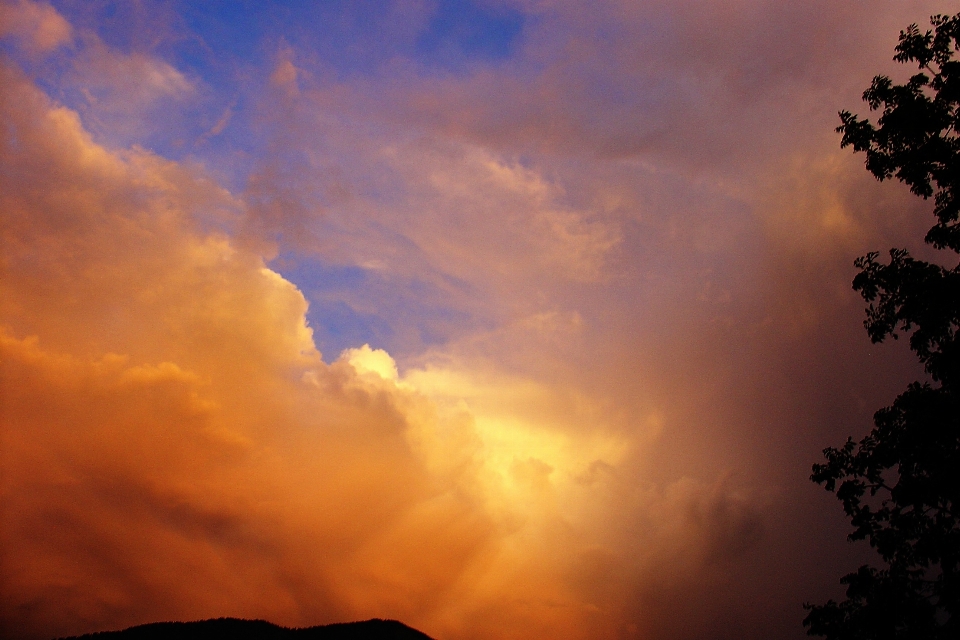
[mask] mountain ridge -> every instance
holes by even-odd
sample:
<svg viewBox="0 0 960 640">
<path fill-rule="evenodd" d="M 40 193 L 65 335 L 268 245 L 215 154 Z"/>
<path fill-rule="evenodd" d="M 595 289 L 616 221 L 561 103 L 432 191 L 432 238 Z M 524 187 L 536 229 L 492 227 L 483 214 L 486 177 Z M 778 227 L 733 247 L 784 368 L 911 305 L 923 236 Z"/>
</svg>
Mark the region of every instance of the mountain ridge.
<svg viewBox="0 0 960 640">
<path fill-rule="evenodd" d="M 60 638 L 56 640 L 434 640 L 429 636 L 398 621 L 375 618 L 363 621 L 294 628 L 285 627 L 262 620 L 250 620 L 234 618 L 218 618 L 189 622 L 157 622 L 138 625 L 117 631 L 102 631 L 81 635 Z"/>
</svg>

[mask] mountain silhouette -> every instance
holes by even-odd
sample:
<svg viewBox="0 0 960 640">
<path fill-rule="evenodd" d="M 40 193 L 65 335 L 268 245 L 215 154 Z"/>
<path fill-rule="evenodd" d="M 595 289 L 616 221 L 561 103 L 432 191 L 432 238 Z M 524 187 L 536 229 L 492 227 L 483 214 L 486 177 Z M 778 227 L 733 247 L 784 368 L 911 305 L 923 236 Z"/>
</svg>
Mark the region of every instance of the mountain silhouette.
<svg viewBox="0 0 960 640">
<path fill-rule="evenodd" d="M 59 640 L 432 640 L 429 636 L 394 620 L 371 619 L 366 621 L 334 624 L 302 628 L 286 628 L 261 620 L 244 620 L 230 617 L 191 622 L 162 622 L 139 625 L 120 631 L 107 631 L 63 638 Z"/>
</svg>

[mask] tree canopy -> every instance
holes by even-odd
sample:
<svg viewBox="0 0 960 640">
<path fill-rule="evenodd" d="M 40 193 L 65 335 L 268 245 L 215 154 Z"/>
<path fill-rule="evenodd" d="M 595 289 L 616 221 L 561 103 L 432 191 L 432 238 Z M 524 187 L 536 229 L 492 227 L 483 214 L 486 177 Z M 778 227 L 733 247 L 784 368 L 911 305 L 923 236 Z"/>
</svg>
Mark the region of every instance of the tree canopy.
<svg viewBox="0 0 960 640">
<path fill-rule="evenodd" d="M 824 449 L 825 462 L 814 465 L 811 479 L 836 494 L 852 524 L 851 540 L 865 540 L 878 552 L 884 567 L 864 566 L 840 580 L 847 587 L 845 601 L 806 606 L 809 612 L 804 621 L 808 634 L 834 640 L 960 638 L 960 362 L 957 334 L 960 324 L 960 267 L 955 254 L 960 254 L 960 61 L 953 59 L 960 47 L 960 16 L 933 15 L 930 30 L 922 31 L 915 24 L 901 32 L 894 59 L 918 69 L 904 84 L 894 84 L 887 76 L 876 76 L 863 96 L 871 111 L 880 112 L 875 123 L 846 111 L 840 112 L 842 145 L 866 154 L 866 168 L 879 180 L 896 178 L 922 199 L 933 198 L 935 221 L 924 242 L 944 251 L 946 266 L 913 258 L 906 249 L 891 249 L 886 263 L 873 251 L 854 262 L 860 270 L 852 285 L 867 302 L 865 326 L 873 343 L 909 334 L 909 345 L 923 364 L 929 380 L 912 382 L 891 406 L 876 411 L 872 432 L 857 443 L 850 437 L 842 447 Z"/>
</svg>

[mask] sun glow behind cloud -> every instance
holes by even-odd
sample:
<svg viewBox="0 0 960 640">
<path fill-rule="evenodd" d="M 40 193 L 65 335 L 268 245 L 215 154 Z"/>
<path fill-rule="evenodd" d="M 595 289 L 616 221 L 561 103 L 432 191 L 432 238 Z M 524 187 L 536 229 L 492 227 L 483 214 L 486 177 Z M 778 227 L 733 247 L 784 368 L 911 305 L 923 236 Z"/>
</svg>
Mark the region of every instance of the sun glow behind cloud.
<svg viewBox="0 0 960 640">
<path fill-rule="evenodd" d="M 522 602 L 508 634 L 604 629 L 609 622 L 584 622 L 582 612 L 612 605 L 587 602 L 561 575 L 577 571 L 576 554 L 603 547 L 586 512 L 599 495 L 610 501 L 608 477 L 629 455 L 629 442 L 603 429 L 602 416 L 588 401 L 521 377 L 430 366 L 400 374 L 388 353 L 363 344 L 327 366 L 314 347 L 303 295 L 257 256 L 218 232 L 202 232 L 202 212 L 243 206 L 205 177 L 142 151 L 113 153 L 93 143 L 72 111 L 52 105 L 17 72 L 7 69 L 4 80 L 22 99 L 4 103 L 4 117 L 19 134 L 4 146 L 4 400 L 4 619 L 26 634 L 59 633 L 150 619 L 224 614 L 269 617 L 288 624 L 377 615 L 399 616 L 440 633 L 479 637 L 493 633 L 482 612 Z"/>
<path fill-rule="evenodd" d="M 219 18 L 169 3 L 99 6 L 21 1 L 0 4 L 2 147 L 0 151 L 0 371 L 0 635 L 40 639 L 151 621 L 235 615 L 297 626 L 371 617 L 396 617 L 441 639 L 800 637 L 800 604 L 833 582 L 839 551 L 820 540 L 843 531 L 805 479 L 819 449 L 862 422 L 899 385 L 903 359 L 859 342 L 859 305 L 848 289 L 852 256 L 908 235 L 911 203 L 894 189 L 876 189 L 830 135 L 836 108 L 850 107 L 898 28 L 920 18 L 886 3 L 882 11 L 785 9 L 778 3 L 464 3 L 460 13 L 426 3 L 385 3 L 367 17 L 348 6 L 307 9 L 293 3 Z M 866 21 L 856 47 L 833 35 L 851 16 Z M 789 23 L 797 41 L 774 36 Z M 246 31 L 260 33 L 256 43 L 236 41 Z M 723 27 L 750 24 L 742 38 Z"/>
</svg>

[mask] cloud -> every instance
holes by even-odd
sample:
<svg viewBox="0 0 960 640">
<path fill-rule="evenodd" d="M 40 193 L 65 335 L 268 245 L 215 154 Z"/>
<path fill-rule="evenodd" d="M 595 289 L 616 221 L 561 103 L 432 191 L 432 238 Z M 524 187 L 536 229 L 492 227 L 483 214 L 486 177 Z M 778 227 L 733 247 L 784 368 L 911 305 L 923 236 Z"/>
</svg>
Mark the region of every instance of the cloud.
<svg viewBox="0 0 960 640">
<path fill-rule="evenodd" d="M 19 0 L 0 5 L 0 37 L 15 36 L 27 50 L 35 54 L 48 53 L 62 46 L 72 43 L 73 39 L 72 27 L 49 3 L 26 0 Z"/>
<path fill-rule="evenodd" d="M 945 8 L 937 1 L 865 7 L 822 2 L 791 5 L 765 0 L 731 3 L 697 0 L 677 2 L 613 2 L 511 2 L 529 17 L 515 55 L 505 61 L 477 65 L 463 75 L 431 73 L 429 67 L 404 59 L 383 65 L 381 77 L 344 82 L 339 97 L 343 109 L 376 111 L 383 119 L 422 126 L 501 151 L 613 158 L 646 157 L 703 171 L 755 163 L 791 145 L 798 135 L 827 136 L 837 117 L 833 102 L 854 103 L 877 71 L 892 69 L 890 35 L 904 27 L 904 15 L 918 21 Z"/>
<path fill-rule="evenodd" d="M 509 56 L 447 74 L 396 56 L 354 73 L 332 74 L 299 40 L 262 60 L 225 62 L 244 82 L 240 95 L 219 100 L 193 161 L 174 162 L 135 145 L 145 138 L 169 143 L 183 132 L 167 130 L 213 88 L 169 50 L 111 48 L 94 32 L 81 35 L 66 78 L 41 77 L 42 85 L 90 93 L 70 109 L 49 100 L 23 72 L 4 66 L 2 81 L 0 344 L 4 384 L 0 606 L 3 634 L 40 638 L 169 618 L 239 615 L 298 625 L 375 616 L 397 617 L 442 638 L 648 638 L 801 637 L 802 601 L 824 601 L 851 562 L 837 505 L 806 479 L 821 449 L 869 425 L 870 414 L 898 393 L 914 364 L 894 347 L 870 345 L 861 330 L 861 302 L 850 289 L 853 256 L 919 240 L 927 210 L 895 185 L 875 185 L 856 158 L 837 149 L 835 111 L 858 105 L 859 93 L 891 55 L 896 30 L 930 12 L 931 3 L 790 7 L 771 2 L 537 3 L 519 3 L 530 15 Z M 391 32 L 408 45 L 430 12 L 419 11 Z M 246 185 L 230 191 L 213 176 L 251 168 Z M 365 31 L 353 46 L 378 40 Z M 258 51 L 279 50 L 267 37 Z"/>
<path fill-rule="evenodd" d="M 372 349 L 366 344 L 357 349 L 350 349 L 344 352 L 341 357 L 351 364 L 359 373 L 373 373 L 386 380 L 394 381 L 398 379 L 397 365 L 387 352 L 381 349 Z"/>
<path fill-rule="evenodd" d="M 197 83 L 167 62 L 153 54 L 139 51 L 123 52 L 108 46 L 95 37 L 88 34 L 82 49 L 73 61 L 73 67 L 65 84 L 81 96 L 78 100 L 84 116 L 103 138 L 123 142 L 134 139 L 142 139 L 152 132 L 154 114 L 165 113 L 167 118 L 175 122 L 163 123 L 161 130 L 170 130 L 178 119 L 173 115 L 197 96 Z"/>
<path fill-rule="evenodd" d="M 244 204 L 195 167 L 179 165 L 141 150 L 111 151 L 94 143 L 74 112 L 52 103 L 15 69 L 3 69 L 5 136 L 2 141 L 3 266 L 0 347 L 5 394 L 2 415 L 4 508 L 0 624 L 7 637 L 37 638 L 111 628 L 159 619 L 238 615 L 300 625 L 374 616 L 399 617 L 443 638 L 516 637 L 552 633 L 575 639 L 613 634 L 629 623 L 629 588 L 612 594 L 595 579 L 598 561 L 620 566 L 623 585 L 657 583 L 650 562 L 682 554 L 691 569 L 672 580 L 698 580 L 696 567 L 747 553 L 756 539 L 757 508 L 724 487 L 683 480 L 672 488 L 639 490 L 630 475 L 632 441 L 602 428 L 603 413 L 586 398 L 519 376 L 509 378 L 456 360 L 399 373 L 389 353 L 365 345 L 323 363 L 305 319 L 308 304 L 298 289 L 264 264 L 262 256 L 203 222 L 211 215 L 241 218 Z M 545 198 L 546 188 L 523 171 L 483 159 L 481 179 L 509 193 Z"/>
<path fill-rule="evenodd" d="M 292 59 L 293 55 L 292 51 L 288 48 L 281 51 L 278 61 L 273 71 L 270 75 L 270 83 L 284 92 L 291 98 L 299 94 L 298 77 L 298 71 Z"/>
</svg>

